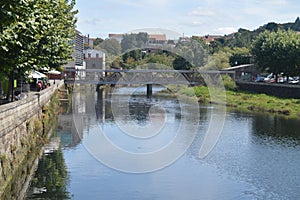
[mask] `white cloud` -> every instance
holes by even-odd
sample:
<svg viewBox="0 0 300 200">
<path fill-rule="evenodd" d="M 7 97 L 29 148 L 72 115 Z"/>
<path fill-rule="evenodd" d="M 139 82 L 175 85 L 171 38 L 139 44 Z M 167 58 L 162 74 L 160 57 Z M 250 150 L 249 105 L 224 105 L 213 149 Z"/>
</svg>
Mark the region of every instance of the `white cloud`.
<svg viewBox="0 0 300 200">
<path fill-rule="evenodd" d="M 215 32 L 215 34 L 225 35 L 226 34 L 230 34 L 236 32 L 237 32 L 237 28 L 231 27 L 219 27 L 221 28 L 217 28 L 214 32 Z"/>
<path fill-rule="evenodd" d="M 211 9 L 198 7 L 199 8 L 197 8 L 193 10 L 189 13 L 187 14 L 190 16 L 206 16 L 210 17 L 211 16 L 215 16 L 216 14 L 216 12 L 215 11 Z"/>
</svg>

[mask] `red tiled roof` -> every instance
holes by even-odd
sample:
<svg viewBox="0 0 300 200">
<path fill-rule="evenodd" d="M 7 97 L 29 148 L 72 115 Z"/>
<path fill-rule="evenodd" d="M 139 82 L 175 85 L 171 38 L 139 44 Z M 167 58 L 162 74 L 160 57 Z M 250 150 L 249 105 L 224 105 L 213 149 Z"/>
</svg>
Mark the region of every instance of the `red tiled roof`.
<svg viewBox="0 0 300 200">
<path fill-rule="evenodd" d="M 149 39 L 152 40 L 162 41 L 166 41 L 167 39 L 165 34 L 149 34 Z"/>
</svg>

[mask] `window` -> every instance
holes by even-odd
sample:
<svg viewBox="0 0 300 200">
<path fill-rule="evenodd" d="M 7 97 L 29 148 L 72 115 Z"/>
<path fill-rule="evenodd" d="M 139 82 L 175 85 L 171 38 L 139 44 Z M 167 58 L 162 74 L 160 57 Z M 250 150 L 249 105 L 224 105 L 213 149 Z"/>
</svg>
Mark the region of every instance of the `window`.
<svg viewBox="0 0 300 200">
<path fill-rule="evenodd" d="M 99 54 L 97 52 L 96 57 L 97 58 L 99 58 Z"/>
<path fill-rule="evenodd" d="M 88 53 L 88 58 L 91 58 L 91 53 Z"/>
</svg>

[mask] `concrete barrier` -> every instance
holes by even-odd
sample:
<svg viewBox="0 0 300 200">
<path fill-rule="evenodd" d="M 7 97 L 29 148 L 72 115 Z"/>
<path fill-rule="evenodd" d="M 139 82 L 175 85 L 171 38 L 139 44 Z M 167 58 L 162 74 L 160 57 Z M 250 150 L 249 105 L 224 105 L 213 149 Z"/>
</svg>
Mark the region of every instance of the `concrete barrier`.
<svg viewBox="0 0 300 200">
<path fill-rule="evenodd" d="M 293 98 L 300 99 L 300 85 L 283 84 L 269 83 L 246 82 L 241 81 L 237 81 L 236 83 L 239 89 L 239 90 L 265 94 L 279 97 L 286 98 Z"/>
</svg>

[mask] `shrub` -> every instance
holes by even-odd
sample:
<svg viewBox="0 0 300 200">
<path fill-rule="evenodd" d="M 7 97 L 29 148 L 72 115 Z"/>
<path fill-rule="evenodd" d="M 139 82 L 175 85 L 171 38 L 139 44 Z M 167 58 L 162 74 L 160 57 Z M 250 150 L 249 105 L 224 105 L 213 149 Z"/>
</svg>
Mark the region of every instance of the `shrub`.
<svg viewBox="0 0 300 200">
<path fill-rule="evenodd" d="M 230 90 L 236 90 L 237 88 L 235 81 L 228 75 L 224 75 L 222 76 L 225 89 Z"/>
</svg>

